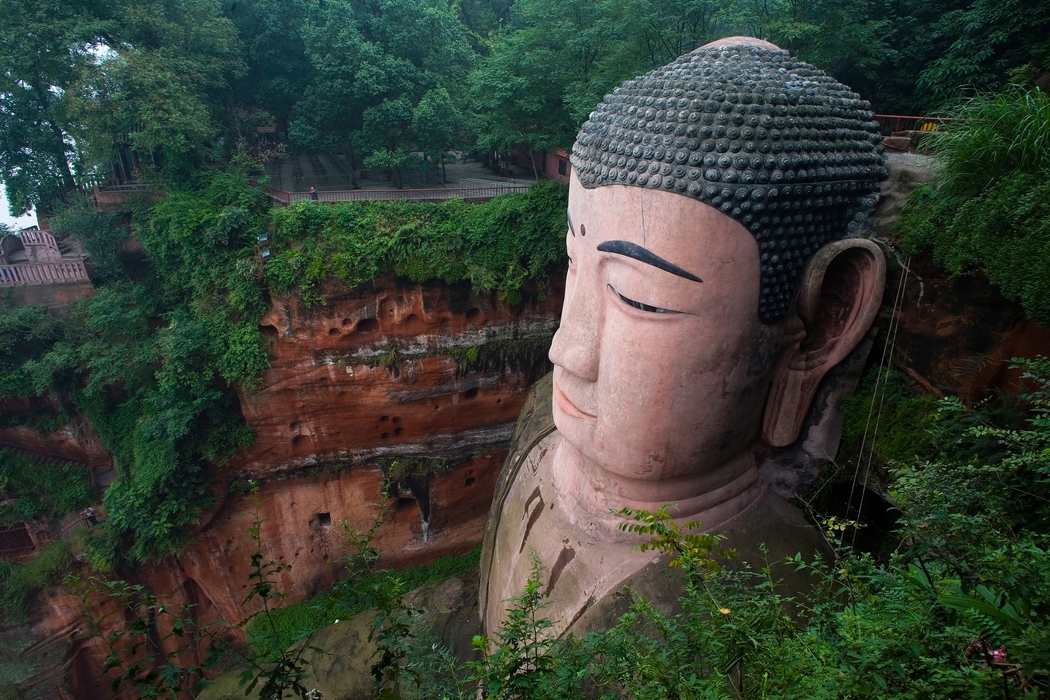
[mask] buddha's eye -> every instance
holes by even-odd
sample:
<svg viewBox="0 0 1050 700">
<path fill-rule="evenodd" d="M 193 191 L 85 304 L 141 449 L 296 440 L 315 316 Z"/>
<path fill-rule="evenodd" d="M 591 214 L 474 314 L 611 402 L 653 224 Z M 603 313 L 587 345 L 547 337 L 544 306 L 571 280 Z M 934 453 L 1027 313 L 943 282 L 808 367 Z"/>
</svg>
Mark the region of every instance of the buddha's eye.
<svg viewBox="0 0 1050 700">
<path fill-rule="evenodd" d="M 630 299 L 617 291 L 616 294 L 623 302 L 633 307 L 646 312 L 666 314 L 677 314 L 681 312 L 666 309 L 649 305 Z"/>
</svg>

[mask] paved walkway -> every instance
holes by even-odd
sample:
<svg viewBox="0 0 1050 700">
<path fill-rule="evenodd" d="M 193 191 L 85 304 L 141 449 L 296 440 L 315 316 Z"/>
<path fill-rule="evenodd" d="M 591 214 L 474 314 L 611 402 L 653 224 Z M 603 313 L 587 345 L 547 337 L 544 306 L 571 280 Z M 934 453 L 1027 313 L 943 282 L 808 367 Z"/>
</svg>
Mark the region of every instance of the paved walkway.
<svg viewBox="0 0 1050 700">
<path fill-rule="evenodd" d="M 353 171 L 345 157 L 331 152 L 313 155 L 287 156 L 275 168 L 268 168 L 271 188 L 290 193 L 307 192 L 311 186 L 322 192 L 327 190 L 338 191 L 351 190 L 357 188 L 371 191 L 384 190 L 397 190 L 387 169 Z M 403 191 L 417 189 L 453 189 L 498 186 L 514 186 L 523 187 L 533 183 L 532 173 L 516 168 L 515 178 L 496 176 L 482 164 L 472 161 L 449 163 L 444 167 L 445 175 L 443 180 L 440 166 L 433 166 L 425 172 L 411 171 L 403 173 Z"/>
</svg>

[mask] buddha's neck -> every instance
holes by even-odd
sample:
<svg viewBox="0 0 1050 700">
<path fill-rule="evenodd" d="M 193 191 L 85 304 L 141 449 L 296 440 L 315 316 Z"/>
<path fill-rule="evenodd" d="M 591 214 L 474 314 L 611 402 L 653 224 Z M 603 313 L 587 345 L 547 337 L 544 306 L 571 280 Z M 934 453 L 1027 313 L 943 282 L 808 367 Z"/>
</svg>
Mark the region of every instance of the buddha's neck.
<svg viewBox="0 0 1050 700">
<path fill-rule="evenodd" d="M 656 481 L 627 478 L 610 473 L 582 455 L 579 450 L 562 439 L 553 458 L 553 475 L 559 492 L 575 497 L 582 509 L 595 516 L 606 516 L 609 512 L 627 508 L 652 512 L 667 504 L 677 504 L 678 510 L 671 511 L 676 521 L 701 520 L 704 530 L 711 530 L 738 514 L 760 498 L 764 491 L 751 450 L 744 450 L 713 471 L 681 478 Z"/>
</svg>

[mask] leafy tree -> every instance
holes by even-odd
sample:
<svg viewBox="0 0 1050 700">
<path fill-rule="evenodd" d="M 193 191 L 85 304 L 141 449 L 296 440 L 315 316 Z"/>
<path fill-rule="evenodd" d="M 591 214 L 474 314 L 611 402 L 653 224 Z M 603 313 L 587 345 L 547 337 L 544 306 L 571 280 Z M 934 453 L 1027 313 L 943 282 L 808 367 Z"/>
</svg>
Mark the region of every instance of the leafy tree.
<svg viewBox="0 0 1050 700">
<path fill-rule="evenodd" d="M 155 0 L 136 2 L 122 1 L 117 11 L 120 33 L 106 45 L 107 51 L 100 56 L 97 78 L 78 87 L 71 107 L 84 127 L 84 137 L 92 158 L 99 163 L 108 161 L 115 149 L 125 147 L 138 151 L 141 157 L 168 158 L 168 166 L 177 166 L 189 154 L 202 154 L 220 133 L 222 100 L 231 83 L 243 70 L 235 28 L 230 21 L 220 15 L 217 0 Z"/>
<path fill-rule="evenodd" d="M 306 0 L 239 0 L 224 5 L 225 12 L 237 29 L 239 39 L 244 47 L 245 72 L 234 83 L 237 103 L 244 105 L 258 105 L 274 116 L 286 117 L 292 113 L 305 88 L 314 81 L 314 68 L 307 53 L 302 33 L 314 5 Z"/>
<path fill-rule="evenodd" d="M 412 129 L 425 156 L 444 167 L 445 161 L 451 151 L 464 149 L 468 127 L 468 119 L 455 104 L 446 88 L 437 88 L 428 92 L 414 108 L 412 118 Z"/>
<path fill-rule="evenodd" d="M 92 72 L 95 62 L 94 50 L 112 27 L 105 19 L 110 2 L 95 3 L 78 0 L 4 0 L 0 5 L 0 176 L 8 196 L 10 213 L 15 216 L 26 213 L 35 205 L 45 212 L 54 211 L 76 185 L 75 178 L 82 167 L 80 154 L 72 136 L 78 129 L 69 112 L 69 92 Z"/>
<path fill-rule="evenodd" d="M 1008 299 L 1020 302 L 1031 317 L 1039 323 L 1050 323 L 1050 211 L 1050 141 L 1050 96 L 1037 88 L 1030 90 L 1016 88 L 998 95 L 982 95 L 967 101 L 954 113 L 956 118 L 928 141 L 930 149 L 944 162 L 937 187 L 920 187 L 912 196 L 895 226 L 912 252 L 931 251 L 935 260 L 955 276 L 983 271 Z"/>
<path fill-rule="evenodd" d="M 963 95 L 1002 89 L 1013 76 L 1022 77 L 1026 74 L 1033 78 L 1050 73 L 1050 6 L 1041 2 L 1032 3 L 1021 0 L 977 0 L 971 3 L 945 3 L 941 5 L 946 10 L 928 30 L 933 41 L 946 45 L 944 51 L 923 68 L 915 85 L 916 93 L 925 94 L 927 107 L 936 107 L 953 102 Z"/>
<path fill-rule="evenodd" d="M 390 169 L 394 183 L 398 189 L 402 188 L 402 170 L 416 168 L 420 163 L 419 158 L 409 148 L 410 129 L 413 117 L 411 103 L 403 97 L 395 100 L 385 100 L 377 106 L 367 108 L 364 113 L 362 129 L 356 134 L 355 142 L 362 151 L 371 154 L 364 160 L 366 167 L 380 169 Z"/>
<path fill-rule="evenodd" d="M 292 143 L 305 150 L 319 150 L 341 144 L 353 136 L 366 157 L 376 151 L 386 151 L 379 158 L 384 167 L 402 167 L 411 148 L 410 130 L 413 109 L 428 92 L 440 86 L 457 95 L 474 58 L 466 30 L 448 5 L 436 0 L 380 0 L 364 3 L 324 3 L 306 23 L 302 34 L 316 77 L 305 89 L 290 127 Z M 398 144 L 391 146 L 392 137 Z"/>
</svg>

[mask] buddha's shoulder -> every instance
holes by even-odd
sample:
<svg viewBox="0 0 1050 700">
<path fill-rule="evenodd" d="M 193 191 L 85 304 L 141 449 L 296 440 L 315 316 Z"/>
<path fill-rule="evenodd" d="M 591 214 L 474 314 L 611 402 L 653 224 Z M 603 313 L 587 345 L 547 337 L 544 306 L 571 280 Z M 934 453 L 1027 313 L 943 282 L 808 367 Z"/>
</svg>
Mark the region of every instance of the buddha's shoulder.
<svg viewBox="0 0 1050 700">
<path fill-rule="evenodd" d="M 493 501 L 498 504 L 505 498 L 522 465 L 538 444 L 556 432 L 552 411 L 553 391 L 553 373 L 549 373 L 535 384 L 530 391 L 517 420 L 514 434 L 507 457 L 502 465 Z"/>
<path fill-rule="evenodd" d="M 553 373 L 549 373 L 533 385 L 518 417 L 513 438 L 507 455 L 501 467 L 492 501 L 483 549 L 482 573 L 487 571 L 498 524 L 509 492 L 514 485 L 519 471 L 533 450 L 547 438 L 556 439 L 557 435 L 552 412 L 553 390 Z"/>
<path fill-rule="evenodd" d="M 532 386 L 517 420 L 514 436 L 511 447 L 512 453 L 518 447 L 527 447 L 534 442 L 537 437 L 541 435 L 549 434 L 554 425 L 552 408 L 553 394 L 553 373 L 549 373 Z"/>
</svg>

